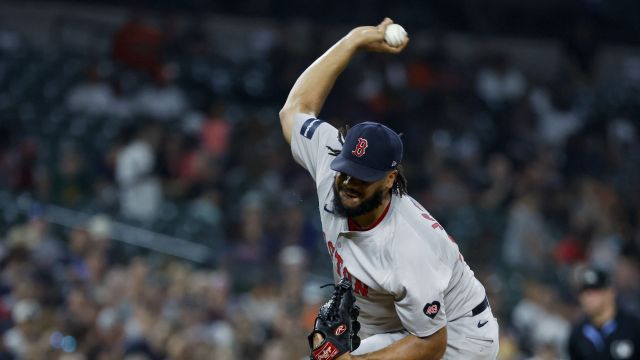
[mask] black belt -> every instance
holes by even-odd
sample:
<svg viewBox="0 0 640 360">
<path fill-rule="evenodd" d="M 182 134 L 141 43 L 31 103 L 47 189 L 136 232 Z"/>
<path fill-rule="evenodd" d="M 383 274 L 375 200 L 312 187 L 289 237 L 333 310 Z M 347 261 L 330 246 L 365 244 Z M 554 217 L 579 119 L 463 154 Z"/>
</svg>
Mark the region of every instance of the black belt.
<svg viewBox="0 0 640 360">
<path fill-rule="evenodd" d="M 486 309 L 489 307 L 489 302 L 487 297 L 485 296 L 484 300 L 482 302 L 472 309 L 472 316 L 475 316 L 481 313 Z"/>
</svg>

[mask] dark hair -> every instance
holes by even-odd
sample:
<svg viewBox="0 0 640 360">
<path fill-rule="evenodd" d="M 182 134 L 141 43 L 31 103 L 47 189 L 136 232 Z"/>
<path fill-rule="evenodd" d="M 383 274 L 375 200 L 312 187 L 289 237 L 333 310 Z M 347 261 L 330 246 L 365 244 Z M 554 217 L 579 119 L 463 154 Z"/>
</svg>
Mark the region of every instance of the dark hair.
<svg viewBox="0 0 640 360">
<path fill-rule="evenodd" d="M 400 197 L 407 194 L 407 180 L 404 175 L 404 171 L 403 167 L 400 163 L 396 168 L 397 172 L 398 172 L 391 189 L 392 193 Z M 348 131 L 349 131 L 350 125 L 346 125 L 339 128 L 338 135 L 338 140 L 340 144 L 344 145 L 344 140 Z M 340 155 L 341 149 L 336 149 L 326 146 L 331 156 L 335 156 Z M 402 136 L 401 132 L 398 136 Z"/>
</svg>

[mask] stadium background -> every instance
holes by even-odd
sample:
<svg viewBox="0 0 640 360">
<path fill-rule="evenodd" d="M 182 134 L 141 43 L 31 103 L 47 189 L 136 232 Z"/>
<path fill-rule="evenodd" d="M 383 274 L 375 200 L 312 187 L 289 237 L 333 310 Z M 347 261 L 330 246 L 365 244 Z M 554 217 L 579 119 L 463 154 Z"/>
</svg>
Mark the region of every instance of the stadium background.
<svg viewBox="0 0 640 360">
<path fill-rule="evenodd" d="M 612 272 L 622 305 L 640 314 L 640 188 L 638 122 L 640 111 L 640 31 L 638 2 L 595 0 L 555 1 L 365 1 L 339 2 L 267 0 L 235 1 L 139 1 L 134 9 L 127 1 L 3 1 L 0 9 L 0 359 L 302 359 L 307 355 L 306 334 L 319 306 L 329 294 L 318 287 L 330 279 L 330 263 L 321 239 L 315 192 L 310 178 L 292 159 L 280 132 L 277 113 L 298 74 L 352 26 L 377 23 L 386 15 L 407 28 L 413 41 L 400 57 L 360 54 L 337 83 L 321 117 L 337 125 L 370 120 L 382 121 L 404 134 L 409 192 L 426 206 L 456 239 L 466 259 L 487 288 L 493 310 L 501 324 L 501 359 L 562 359 L 570 323 L 580 316 L 571 276 L 582 264 L 594 264 Z"/>
</svg>

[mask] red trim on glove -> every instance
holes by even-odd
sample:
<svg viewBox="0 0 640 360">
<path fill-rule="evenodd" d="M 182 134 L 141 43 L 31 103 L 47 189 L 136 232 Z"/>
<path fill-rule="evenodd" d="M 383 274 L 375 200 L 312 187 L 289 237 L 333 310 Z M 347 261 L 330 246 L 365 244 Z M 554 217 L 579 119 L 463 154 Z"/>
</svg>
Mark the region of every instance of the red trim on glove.
<svg viewBox="0 0 640 360">
<path fill-rule="evenodd" d="M 324 344 L 312 351 L 313 359 L 318 360 L 332 360 L 336 358 L 339 354 L 339 349 L 327 340 Z"/>
</svg>

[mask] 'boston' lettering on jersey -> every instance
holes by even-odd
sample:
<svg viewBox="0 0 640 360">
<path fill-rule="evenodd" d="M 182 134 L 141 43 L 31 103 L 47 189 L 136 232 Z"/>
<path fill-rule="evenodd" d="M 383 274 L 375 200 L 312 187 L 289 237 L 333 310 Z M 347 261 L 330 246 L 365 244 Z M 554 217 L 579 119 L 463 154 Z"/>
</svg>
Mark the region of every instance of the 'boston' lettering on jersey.
<svg viewBox="0 0 640 360">
<path fill-rule="evenodd" d="M 339 277 L 346 277 L 351 280 L 354 285 L 353 291 L 361 296 L 366 297 L 368 296 L 368 286 L 361 281 L 350 274 L 345 266 L 343 267 L 344 263 L 343 259 L 337 251 L 332 241 L 327 241 L 327 245 L 330 255 L 336 259 L 336 271 Z"/>
</svg>

